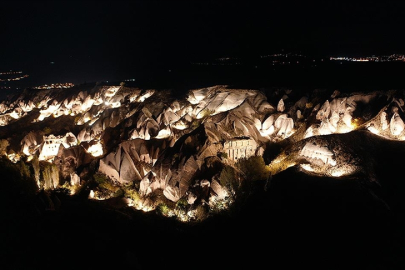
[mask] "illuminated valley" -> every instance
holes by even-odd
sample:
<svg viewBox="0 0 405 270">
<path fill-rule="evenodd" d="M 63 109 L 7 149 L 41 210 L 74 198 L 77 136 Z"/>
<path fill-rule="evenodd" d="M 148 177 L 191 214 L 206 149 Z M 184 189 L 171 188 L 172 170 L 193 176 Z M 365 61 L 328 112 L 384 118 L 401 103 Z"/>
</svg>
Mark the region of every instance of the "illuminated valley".
<svg viewBox="0 0 405 270">
<path fill-rule="evenodd" d="M 404 98 L 401 91 L 383 91 L 344 93 L 337 91 L 320 91 L 298 96 L 292 89 L 278 89 L 269 93 L 250 89 L 230 89 L 226 84 L 189 90 L 182 98 L 175 98 L 169 90 L 141 89 L 122 84 L 114 86 L 98 85 L 85 89 L 75 85 L 72 90 L 54 89 L 29 89 L 11 99 L 3 100 L 0 106 L 1 142 L 3 158 L 18 166 L 28 167 L 25 177 L 35 182 L 37 188 L 50 194 L 63 191 L 73 196 L 86 193 L 89 200 L 102 200 L 121 199 L 127 207 L 148 212 L 153 211 L 182 222 L 197 222 L 227 211 L 242 197 L 246 183 L 251 182 L 266 189 L 266 185 L 281 172 L 292 167 L 299 169 L 302 173 L 335 178 L 359 178 L 368 189 L 368 183 L 379 182 L 365 152 L 384 140 L 394 142 L 403 147 L 405 136 Z M 278 152 L 269 150 L 276 145 L 280 146 Z"/>
</svg>

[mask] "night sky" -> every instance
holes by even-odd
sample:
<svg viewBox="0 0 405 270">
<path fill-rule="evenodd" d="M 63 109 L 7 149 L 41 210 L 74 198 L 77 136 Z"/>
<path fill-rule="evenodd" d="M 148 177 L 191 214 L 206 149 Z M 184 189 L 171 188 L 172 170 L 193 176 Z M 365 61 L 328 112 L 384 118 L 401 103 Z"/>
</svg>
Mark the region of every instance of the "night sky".
<svg viewBox="0 0 405 270">
<path fill-rule="evenodd" d="M 360 55 L 405 53 L 405 3 L 401 1 L 153 1 L 2 1 L 0 12 L 0 32 L 2 38 L 0 44 L 0 70 L 21 70 L 41 77 L 45 80 L 64 80 L 76 83 L 91 81 L 136 77 L 138 71 L 154 69 L 171 69 L 195 61 L 201 61 L 220 57 L 276 53 L 282 51 L 296 51 L 318 55 Z"/>
</svg>

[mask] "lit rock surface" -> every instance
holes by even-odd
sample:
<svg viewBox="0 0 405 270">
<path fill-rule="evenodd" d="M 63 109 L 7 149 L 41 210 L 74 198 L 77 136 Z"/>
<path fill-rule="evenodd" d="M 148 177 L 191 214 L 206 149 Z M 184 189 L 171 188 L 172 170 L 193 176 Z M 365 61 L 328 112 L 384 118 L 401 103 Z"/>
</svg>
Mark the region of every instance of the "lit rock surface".
<svg viewBox="0 0 405 270">
<path fill-rule="evenodd" d="M 241 89 L 232 89 L 222 85 L 189 90 L 183 98 L 175 98 L 169 90 L 140 89 L 132 87 L 97 85 L 93 87 L 78 87 L 68 90 L 29 90 L 18 96 L 0 103 L 0 139 L 8 141 L 3 152 L 14 163 L 22 161 L 34 166 L 39 187 L 45 189 L 55 189 L 68 182 L 73 186 L 79 186 L 92 179 L 91 173 L 101 174 L 118 186 L 134 186 L 139 197 L 136 202 L 130 199 L 136 207 L 145 211 L 155 209 L 161 199 L 174 203 L 185 201 L 188 205 L 219 205 L 221 201 L 230 201 L 235 190 L 219 181 L 221 171 L 228 166 L 235 169 L 234 174 L 238 181 L 247 181 L 242 173 L 238 174 L 236 164 L 238 160 L 256 156 L 265 156 L 266 150 L 274 145 L 281 145 L 282 150 L 266 164 L 271 174 L 275 175 L 292 166 L 296 166 L 306 173 L 335 177 L 343 177 L 361 174 L 373 175 L 373 171 L 367 164 L 367 157 L 357 154 L 373 140 L 363 140 L 361 136 L 377 136 L 384 140 L 405 141 L 404 107 L 403 94 L 398 92 L 342 93 L 338 91 L 322 96 L 322 92 L 297 96 L 293 90 L 265 91 Z M 95 189 L 93 198 L 103 199 L 108 196 Z M 36 166 L 34 162 L 46 163 L 46 167 Z"/>
</svg>

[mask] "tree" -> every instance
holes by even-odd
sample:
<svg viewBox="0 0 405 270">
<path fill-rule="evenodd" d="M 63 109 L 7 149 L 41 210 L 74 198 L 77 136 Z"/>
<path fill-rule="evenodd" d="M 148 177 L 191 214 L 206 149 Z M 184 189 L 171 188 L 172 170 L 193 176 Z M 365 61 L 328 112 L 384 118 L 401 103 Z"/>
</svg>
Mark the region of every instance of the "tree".
<svg viewBox="0 0 405 270">
<path fill-rule="evenodd" d="M 250 181 L 254 181 L 267 180 L 270 174 L 270 172 L 266 165 L 262 156 L 252 156 L 248 158 L 243 158 L 239 159 L 236 165 L 239 170 L 244 173 L 245 177 L 246 180 Z"/>
<path fill-rule="evenodd" d="M 2 155 L 6 155 L 7 151 L 8 153 L 7 149 L 9 145 L 9 141 L 5 139 L 1 139 L 0 142 L 0 154 Z"/>
<path fill-rule="evenodd" d="M 221 185 L 229 188 L 232 190 L 236 190 L 239 188 L 240 184 L 238 174 L 233 167 L 229 166 L 225 166 L 222 170 L 219 177 L 219 181 Z"/>
</svg>

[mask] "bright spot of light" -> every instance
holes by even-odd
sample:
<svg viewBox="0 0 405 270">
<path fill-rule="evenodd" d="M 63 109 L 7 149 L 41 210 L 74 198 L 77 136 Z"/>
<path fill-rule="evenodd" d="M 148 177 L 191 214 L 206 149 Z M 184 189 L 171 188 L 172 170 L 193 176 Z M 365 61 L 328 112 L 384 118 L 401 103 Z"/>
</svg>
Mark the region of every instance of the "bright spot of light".
<svg viewBox="0 0 405 270">
<path fill-rule="evenodd" d="M 301 168 L 307 171 L 313 172 L 314 170 L 310 164 L 301 164 L 301 166 L 300 164 Z"/>
<path fill-rule="evenodd" d="M 97 157 L 103 155 L 103 147 L 101 143 L 102 142 L 98 142 L 95 144 L 90 146 L 87 150 L 87 152 L 91 154 L 92 156 Z"/>
<path fill-rule="evenodd" d="M 377 129 L 373 126 L 369 126 L 368 129 L 369 131 L 373 133 L 378 135 L 379 134 L 379 130 Z"/>
<path fill-rule="evenodd" d="M 346 174 L 347 173 L 343 170 L 342 169 L 338 170 L 334 170 L 331 174 L 333 177 L 340 177 Z"/>
</svg>

